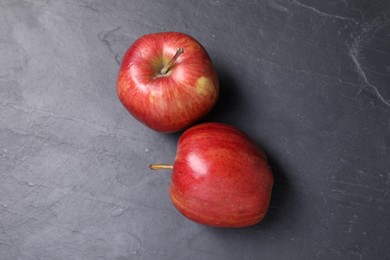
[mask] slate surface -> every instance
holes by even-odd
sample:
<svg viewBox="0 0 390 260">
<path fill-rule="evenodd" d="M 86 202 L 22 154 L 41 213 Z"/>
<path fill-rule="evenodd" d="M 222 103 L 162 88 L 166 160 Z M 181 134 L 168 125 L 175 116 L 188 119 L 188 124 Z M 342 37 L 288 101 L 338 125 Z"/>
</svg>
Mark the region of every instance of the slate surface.
<svg viewBox="0 0 390 260">
<path fill-rule="evenodd" d="M 390 259 L 390 207 L 390 1 L 310 1 L 306 0 L 276 1 L 213 0 L 205 1 L 58 1 L 21 1 L 1 0 L 0 8 L 0 259 Z M 205 227 L 188 221 L 175 210 L 168 197 L 170 172 L 149 172 L 149 163 L 166 163 L 174 160 L 178 134 L 165 135 L 151 131 L 132 118 L 117 100 L 115 83 L 121 57 L 130 44 L 141 35 L 158 31 L 182 31 L 195 37 L 206 47 L 216 66 L 221 80 L 221 97 L 215 109 L 205 120 L 229 123 L 241 129 L 253 138 L 269 155 L 276 181 L 269 213 L 263 222 L 251 228 L 230 230 Z"/>
</svg>

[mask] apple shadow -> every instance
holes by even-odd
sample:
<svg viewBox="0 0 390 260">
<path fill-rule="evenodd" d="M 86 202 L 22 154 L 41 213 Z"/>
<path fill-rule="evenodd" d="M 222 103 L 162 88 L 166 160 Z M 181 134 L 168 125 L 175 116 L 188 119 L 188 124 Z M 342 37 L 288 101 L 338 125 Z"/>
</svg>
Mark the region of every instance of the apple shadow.
<svg viewBox="0 0 390 260">
<path fill-rule="evenodd" d="M 271 199 L 268 212 L 264 219 L 253 227 L 264 229 L 272 229 L 273 226 L 277 225 L 284 220 L 282 218 L 291 218 L 294 213 L 294 207 L 292 208 L 290 206 L 294 204 L 289 203 L 289 199 L 294 199 L 294 191 L 293 186 L 289 180 L 287 171 L 283 164 L 278 160 L 276 156 L 269 151 L 265 150 L 267 155 L 269 164 L 274 176 L 274 183 L 272 191 Z"/>
<path fill-rule="evenodd" d="M 208 114 L 197 123 L 211 122 L 230 123 L 232 117 L 233 119 L 241 109 L 243 103 L 241 94 L 236 82 L 234 78 L 232 77 L 233 73 L 227 68 L 218 63 L 214 63 L 218 74 L 219 82 L 219 96 L 217 102 Z"/>
</svg>

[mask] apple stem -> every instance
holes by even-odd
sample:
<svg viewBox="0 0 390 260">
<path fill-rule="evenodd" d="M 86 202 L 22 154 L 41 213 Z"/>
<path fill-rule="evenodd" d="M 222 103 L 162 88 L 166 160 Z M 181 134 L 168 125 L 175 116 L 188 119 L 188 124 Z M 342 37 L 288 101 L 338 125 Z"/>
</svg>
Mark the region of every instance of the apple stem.
<svg viewBox="0 0 390 260">
<path fill-rule="evenodd" d="M 171 170 L 173 169 L 173 165 L 169 164 L 152 164 L 148 167 L 153 170 L 167 169 Z"/>
<path fill-rule="evenodd" d="M 163 75 L 165 75 L 171 68 L 173 64 L 179 56 L 183 53 L 184 53 L 184 49 L 182 48 L 178 48 L 177 52 L 176 53 L 168 63 L 161 69 L 160 73 Z"/>
</svg>

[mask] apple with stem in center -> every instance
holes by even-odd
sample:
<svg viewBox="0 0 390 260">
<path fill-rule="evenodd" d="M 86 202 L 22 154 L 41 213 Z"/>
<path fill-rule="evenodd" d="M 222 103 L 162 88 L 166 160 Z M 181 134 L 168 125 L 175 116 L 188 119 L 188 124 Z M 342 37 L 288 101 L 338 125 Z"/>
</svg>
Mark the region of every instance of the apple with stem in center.
<svg viewBox="0 0 390 260">
<path fill-rule="evenodd" d="M 268 209 L 274 179 L 265 154 L 247 136 L 237 129 L 229 125 L 218 123 L 203 123 L 188 129 L 182 134 L 178 141 L 176 158 L 173 165 L 159 164 L 151 164 L 150 169 L 173 169 L 172 178 L 170 188 L 170 197 L 175 207 L 186 217 L 196 222 L 210 226 L 223 227 L 246 227 L 256 224 L 264 218 Z"/>
<path fill-rule="evenodd" d="M 175 132 L 187 128 L 206 115 L 212 108 L 216 102 L 219 94 L 219 82 L 216 71 L 210 57 L 203 46 L 195 39 L 187 34 L 176 32 L 162 32 L 144 35 L 137 40 L 129 47 L 122 60 L 117 80 L 117 95 L 124 106 L 136 119 L 153 129 L 160 132 Z"/>
</svg>

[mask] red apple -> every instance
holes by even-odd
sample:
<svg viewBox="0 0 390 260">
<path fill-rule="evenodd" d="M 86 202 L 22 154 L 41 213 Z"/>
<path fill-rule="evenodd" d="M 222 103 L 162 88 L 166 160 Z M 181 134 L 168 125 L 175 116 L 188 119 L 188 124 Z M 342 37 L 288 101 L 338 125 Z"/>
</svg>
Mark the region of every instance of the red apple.
<svg viewBox="0 0 390 260">
<path fill-rule="evenodd" d="M 117 93 L 120 100 L 129 112 L 138 120 L 154 130 L 162 132 L 176 132 L 189 126 L 207 114 L 215 104 L 219 93 L 219 83 L 216 71 L 211 60 L 204 47 L 196 40 L 189 35 L 177 32 L 163 32 L 144 35 L 134 42 L 125 53 L 121 64 L 117 81 Z"/>
<path fill-rule="evenodd" d="M 268 209 L 274 179 L 265 154 L 262 150 L 258 149 L 248 137 L 236 128 L 225 124 L 215 123 L 205 123 L 193 127 L 185 131 L 179 140 L 176 157 L 173 166 L 156 164 L 151 166 L 152 169 L 173 168 L 172 182 L 170 188 L 170 196 L 174 205 L 183 215 L 196 222 L 207 225 L 221 227 L 244 227 L 254 225 L 263 219 Z"/>
</svg>

